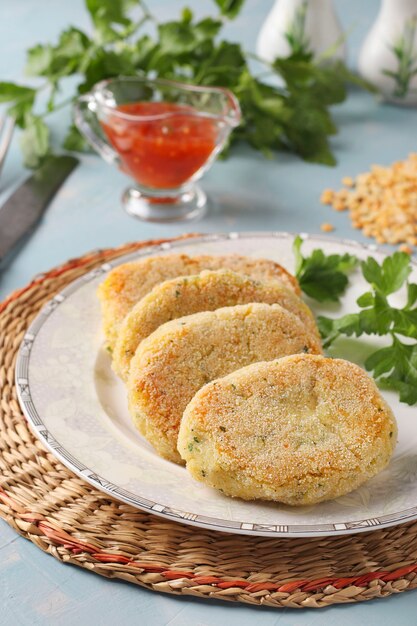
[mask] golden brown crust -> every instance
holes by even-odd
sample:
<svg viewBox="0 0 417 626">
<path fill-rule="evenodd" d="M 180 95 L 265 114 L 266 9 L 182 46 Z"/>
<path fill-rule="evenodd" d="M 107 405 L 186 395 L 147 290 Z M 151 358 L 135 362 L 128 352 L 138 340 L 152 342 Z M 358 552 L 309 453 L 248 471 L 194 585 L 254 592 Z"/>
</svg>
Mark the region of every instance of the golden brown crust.
<svg viewBox="0 0 417 626">
<path fill-rule="evenodd" d="M 212 311 L 218 308 L 254 302 L 261 302 L 269 304 L 278 303 L 301 319 L 314 338 L 319 339 L 319 333 L 312 313 L 304 302 L 280 281 L 274 280 L 257 280 L 249 276 L 226 269 L 216 271 L 206 270 L 196 275 L 180 276 L 157 285 L 132 308 L 121 324 L 113 354 L 113 369 L 124 381 L 128 377 L 130 362 L 139 344 L 162 324 L 174 319 L 202 311 Z"/>
<path fill-rule="evenodd" d="M 113 349 L 120 325 L 126 315 L 136 303 L 158 283 L 180 276 L 196 274 L 205 269 L 210 269 L 214 270 L 224 268 L 249 275 L 256 279 L 273 279 L 280 280 L 296 293 L 300 295 L 300 290 L 297 280 L 279 264 L 267 259 L 258 259 L 237 255 L 227 255 L 221 256 L 209 255 L 189 256 L 182 254 L 165 255 L 149 257 L 133 262 L 122 264 L 113 269 L 99 286 L 98 295 L 102 306 L 103 326 L 109 348 Z"/>
<path fill-rule="evenodd" d="M 321 353 L 321 343 L 312 336 L 297 317 L 277 304 L 246 304 L 199 313 L 169 322 L 161 326 L 140 344 L 131 362 L 128 384 L 129 405 L 132 416 L 138 428 L 163 457 L 181 462 L 176 446 L 178 430 L 183 411 L 195 393 L 206 383 L 251 363 L 273 359 L 285 355 L 306 351 L 317 354 Z"/>
<path fill-rule="evenodd" d="M 194 397 L 185 410 L 178 439 L 178 448 L 190 472 L 195 478 L 221 490 L 226 494 L 243 498 L 275 500 L 292 505 L 312 504 L 346 494 L 376 474 L 388 463 L 396 443 L 397 429 L 394 416 L 372 380 L 361 368 L 347 361 L 303 354 L 286 357 L 266 363 L 256 363 L 206 385 Z"/>
</svg>

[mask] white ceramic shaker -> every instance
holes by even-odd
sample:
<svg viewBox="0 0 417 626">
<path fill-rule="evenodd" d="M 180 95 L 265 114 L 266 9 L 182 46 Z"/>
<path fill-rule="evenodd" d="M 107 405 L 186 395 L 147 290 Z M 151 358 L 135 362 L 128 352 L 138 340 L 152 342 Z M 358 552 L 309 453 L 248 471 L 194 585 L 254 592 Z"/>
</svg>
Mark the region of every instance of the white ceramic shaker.
<svg viewBox="0 0 417 626">
<path fill-rule="evenodd" d="M 360 53 L 359 62 L 359 70 L 362 76 L 377 86 L 387 101 L 399 104 L 412 105 L 417 105 L 417 0 L 382 0 L 380 10 L 376 20 L 365 40 Z"/>
<path fill-rule="evenodd" d="M 288 56 L 297 45 L 301 50 L 312 52 L 316 58 L 331 51 L 332 58 L 345 60 L 346 54 L 346 46 L 343 33 L 331 0 L 276 0 L 260 31 L 257 42 L 257 52 L 260 57 L 271 63 L 275 58 Z M 289 39 L 293 42 L 291 46 Z"/>
</svg>

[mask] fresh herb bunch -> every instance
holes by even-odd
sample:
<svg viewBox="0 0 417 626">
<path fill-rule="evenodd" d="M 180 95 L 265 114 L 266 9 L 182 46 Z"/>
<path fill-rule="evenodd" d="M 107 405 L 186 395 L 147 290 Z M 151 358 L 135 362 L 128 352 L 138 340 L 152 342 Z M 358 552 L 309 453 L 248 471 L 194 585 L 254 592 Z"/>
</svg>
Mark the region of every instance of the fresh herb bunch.
<svg viewBox="0 0 417 626">
<path fill-rule="evenodd" d="M 402 252 L 396 252 L 379 264 L 372 256 L 360 263 L 363 276 L 371 288 L 356 300 L 360 310 L 335 319 L 322 316 L 318 317 L 318 324 L 323 340 L 323 347 L 327 348 L 341 336 L 349 336 L 376 335 L 390 337 L 391 345 L 381 348 L 370 354 L 364 364 L 366 369 L 372 372 L 380 387 L 397 391 L 402 402 L 412 405 L 417 403 L 417 284 L 408 281 L 411 271 L 410 256 Z M 349 282 L 345 274 L 359 263 L 356 257 L 349 255 L 333 255 L 327 256 L 320 250 L 314 250 L 310 256 L 303 257 L 301 251 L 302 240 L 298 237 L 295 241 L 294 250 L 296 257 L 296 273 L 303 291 L 320 302 L 324 300 L 338 300 Z M 395 307 L 389 301 L 389 297 L 405 288 L 407 297 L 403 307 Z M 342 280 L 341 273 L 346 280 Z"/>
<path fill-rule="evenodd" d="M 120 75 L 136 75 L 140 73 L 209 86 L 223 86 L 232 90 L 239 99 L 243 114 L 243 124 L 233 132 L 232 140 L 243 140 L 268 156 L 275 150 L 285 150 L 297 153 L 306 160 L 331 165 L 336 163 L 327 140 L 337 131 L 328 107 L 346 99 L 346 85 L 351 82 L 366 86 L 340 62 L 330 62 L 320 65 L 315 62 L 311 53 L 294 46 L 290 56 L 278 59 L 266 68 L 268 76 L 280 76 L 284 81 L 284 87 L 273 86 L 251 72 L 248 62 L 250 57 L 239 44 L 219 39 L 225 19 L 233 19 L 239 12 L 245 0 L 215 0 L 219 12 L 217 16 L 196 20 L 190 8 L 184 8 L 178 21 L 158 23 L 142 0 L 84 0 L 93 24 L 92 36 L 72 26 L 61 33 L 56 44 L 38 44 L 27 52 L 26 75 L 45 79 L 37 88 L 6 82 L 0 83 L 0 102 L 7 103 L 9 112 L 23 130 L 21 144 L 26 166 L 36 167 L 51 150 L 49 128 L 46 121 L 48 114 L 70 104 L 78 95 L 86 92 L 100 80 Z M 82 150 L 87 146 L 75 127 L 71 125 L 63 146 L 69 150 Z M 72 76 L 78 80 L 73 96 L 63 100 L 60 94 L 64 80 Z M 42 91 L 48 95 L 46 109 L 40 112 L 38 96 Z M 143 31 L 153 25 L 154 37 Z"/>
</svg>

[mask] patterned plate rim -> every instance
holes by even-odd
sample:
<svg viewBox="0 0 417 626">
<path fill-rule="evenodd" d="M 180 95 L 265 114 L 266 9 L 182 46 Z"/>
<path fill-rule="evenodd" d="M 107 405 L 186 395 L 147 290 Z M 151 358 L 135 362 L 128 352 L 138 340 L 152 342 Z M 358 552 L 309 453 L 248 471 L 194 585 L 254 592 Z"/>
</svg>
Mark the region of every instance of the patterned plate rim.
<svg viewBox="0 0 417 626">
<path fill-rule="evenodd" d="M 96 277 L 123 263 L 138 258 L 196 243 L 206 243 L 219 240 L 260 238 L 264 237 L 282 239 L 294 238 L 296 233 L 272 231 L 216 233 L 204 235 L 198 235 L 182 240 L 147 246 L 135 252 L 129 253 L 103 264 L 73 281 L 44 305 L 26 331 L 18 351 L 15 369 L 15 381 L 19 403 L 32 431 L 49 451 L 71 471 L 94 487 L 112 497 L 146 512 L 165 518 L 197 527 L 244 535 L 293 538 L 298 537 L 333 536 L 351 534 L 391 527 L 417 519 L 417 506 L 386 515 L 367 519 L 329 524 L 305 524 L 271 525 L 232 521 L 208 516 L 198 515 L 185 511 L 168 507 L 163 504 L 139 497 L 96 474 L 93 470 L 81 463 L 52 436 L 37 411 L 31 397 L 29 374 L 29 366 L 31 349 L 42 326 L 63 300 Z M 386 252 L 374 244 L 366 244 L 352 240 L 299 233 L 303 239 L 354 248 L 387 256 Z M 412 264 L 417 270 L 417 260 L 411 259 Z"/>
</svg>

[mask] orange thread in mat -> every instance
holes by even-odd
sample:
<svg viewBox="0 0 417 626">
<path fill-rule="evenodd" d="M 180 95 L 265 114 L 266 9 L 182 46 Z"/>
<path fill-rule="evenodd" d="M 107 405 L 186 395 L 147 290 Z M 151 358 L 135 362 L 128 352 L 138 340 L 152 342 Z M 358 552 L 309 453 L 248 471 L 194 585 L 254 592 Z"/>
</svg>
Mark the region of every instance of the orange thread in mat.
<svg viewBox="0 0 417 626">
<path fill-rule="evenodd" d="M 217 583 L 216 587 L 223 589 L 225 589 L 235 587 L 245 588 L 250 584 L 246 581 L 243 581 L 235 580 L 233 581 L 226 581 Z"/>
<path fill-rule="evenodd" d="M 180 578 L 186 578 L 190 579 L 195 577 L 193 576 L 195 576 L 193 572 L 189 572 L 183 571 L 185 572 L 174 570 L 168 570 L 161 572 L 163 576 L 169 580 L 172 580 Z"/>
<path fill-rule="evenodd" d="M 301 580 L 283 584 L 270 582 L 252 583 L 242 580 L 225 581 L 218 577 L 208 576 L 199 576 L 190 571 L 166 570 L 161 566 L 135 561 L 122 555 L 97 552 L 95 546 L 75 539 L 64 530 L 52 528 L 45 519 L 40 520 L 38 515 L 32 518 L 34 522 L 47 538 L 77 554 L 84 552 L 90 553 L 93 558 L 102 563 L 113 563 L 124 564 L 142 569 L 148 573 L 159 573 L 168 580 L 187 579 L 193 580 L 197 585 L 211 585 L 220 589 L 241 588 L 250 593 L 255 593 L 259 591 L 277 591 L 290 594 L 298 590 L 305 591 L 319 591 L 330 585 L 336 589 L 341 589 L 354 585 L 360 587 L 376 579 L 386 582 L 395 581 L 409 574 L 417 572 L 417 564 L 406 566 L 391 572 L 373 572 L 355 577 L 336 578 L 322 578 L 311 580 Z M 13 499 L 8 496 L 0 486 L 0 499 L 15 511 Z M 31 514 L 23 514 L 19 516 L 29 521 Z"/>
</svg>

